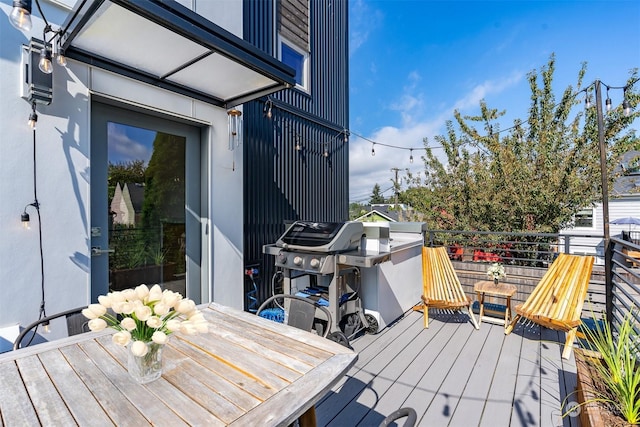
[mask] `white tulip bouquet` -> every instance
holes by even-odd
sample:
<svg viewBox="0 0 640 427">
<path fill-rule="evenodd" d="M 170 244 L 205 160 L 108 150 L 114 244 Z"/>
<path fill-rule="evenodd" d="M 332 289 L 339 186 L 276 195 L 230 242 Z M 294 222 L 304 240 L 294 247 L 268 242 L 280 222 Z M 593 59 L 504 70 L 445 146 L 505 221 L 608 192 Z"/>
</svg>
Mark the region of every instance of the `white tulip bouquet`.
<svg viewBox="0 0 640 427">
<path fill-rule="evenodd" d="M 506 277 L 506 273 L 503 265 L 498 263 L 493 263 L 488 267 L 487 272 L 487 276 L 488 276 L 495 280 L 505 277 Z"/>
<path fill-rule="evenodd" d="M 126 346 L 131 342 L 131 352 L 138 357 L 144 357 L 148 350 L 147 343 L 154 343 L 158 345 L 166 344 L 170 334 L 179 331 L 188 335 L 207 332 L 207 322 L 192 300 L 185 298 L 179 293 L 168 290 L 162 290 L 159 285 L 153 285 L 150 290 L 145 284 L 122 291 L 111 292 L 98 298 L 99 303 L 90 305 L 82 311 L 83 315 L 89 319 L 88 325 L 91 331 L 98 331 L 110 327 L 118 331 L 112 337 L 113 342 L 122 346 Z"/>
</svg>

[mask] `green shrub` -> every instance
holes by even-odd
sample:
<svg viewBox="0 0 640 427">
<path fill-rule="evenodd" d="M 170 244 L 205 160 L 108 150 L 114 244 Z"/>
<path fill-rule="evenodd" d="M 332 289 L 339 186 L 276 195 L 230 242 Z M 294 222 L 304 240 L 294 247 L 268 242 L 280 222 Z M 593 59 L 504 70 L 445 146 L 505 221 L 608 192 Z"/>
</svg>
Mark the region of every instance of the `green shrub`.
<svg viewBox="0 0 640 427">
<path fill-rule="evenodd" d="M 596 400 L 611 404 L 627 422 L 634 425 L 640 423 L 640 366 L 638 362 L 638 332 L 634 329 L 635 319 L 633 308 L 624 318 L 616 333 L 608 322 L 595 322 L 595 329 L 584 328 L 585 334 L 593 349 L 599 353 L 602 358 L 600 362 L 594 361 L 594 365 L 604 386 L 602 391 L 595 391 L 598 397 Z"/>
</svg>

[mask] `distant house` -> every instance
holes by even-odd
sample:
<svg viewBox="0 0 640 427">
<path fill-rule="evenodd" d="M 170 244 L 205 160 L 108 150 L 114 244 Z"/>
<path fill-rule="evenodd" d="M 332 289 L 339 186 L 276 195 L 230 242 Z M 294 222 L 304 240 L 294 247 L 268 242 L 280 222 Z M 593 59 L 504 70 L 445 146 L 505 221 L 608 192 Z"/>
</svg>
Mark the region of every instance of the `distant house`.
<svg viewBox="0 0 640 427">
<path fill-rule="evenodd" d="M 609 193 L 609 222 L 619 218 L 634 216 L 640 216 L 640 151 L 631 151 L 624 155 L 618 170 L 623 174 L 616 180 Z M 604 245 L 603 238 L 604 232 L 602 204 L 598 203 L 593 207 L 585 208 L 576 214 L 573 226 L 560 231 L 560 235 L 570 235 L 570 252 L 578 254 L 591 254 L 597 256 L 596 263 L 604 264 Z M 622 232 L 629 230 L 630 226 L 609 224 L 610 236 L 621 236 Z M 640 231 L 640 226 L 635 228 Z"/>
<path fill-rule="evenodd" d="M 110 205 L 110 209 L 114 224 L 122 224 L 134 226 L 138 223 L 142 211 L 142 207 L 144 199 L 144 185 L 137 183 L 125 183 L 122 188 L 119 183 L 117 183 L 114 195 Z"/>
<path fill-rule="evenodd" d="M 406 215 L 402 214 L 408 211 L 408 207 L 403 204 L 374 204 L 363 207 L 364 209 L 369 211 L 355 219 L 358 221 L 367 222 L 393 222 L 406 221 Z"/>
</svg>

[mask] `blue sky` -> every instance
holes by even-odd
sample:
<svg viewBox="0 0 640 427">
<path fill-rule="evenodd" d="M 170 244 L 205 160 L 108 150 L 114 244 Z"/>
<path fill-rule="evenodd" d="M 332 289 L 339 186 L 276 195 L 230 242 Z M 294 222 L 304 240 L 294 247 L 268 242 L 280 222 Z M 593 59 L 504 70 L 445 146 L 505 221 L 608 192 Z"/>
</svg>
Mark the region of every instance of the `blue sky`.
<svg viewBox="0 0 640 427">
<path fill-rule="evenodd" d="M 458 109 L 465 115 L 478 114 L 480 100 L 484 99 L 489 107 L 507 111 L 499 123 L 502 129 L 511 127 L 515 118 L 526 119 L 530 95 L 527 73 L 547 65 L 551 53 L 556 55 L 556 68 L 553 84 L 557 99 L 567 86 L 576 84 L 578 72 L 583 62 L 587 63 L 586 85 L 598 79 L 611 86 L 624 86 L 630 69 L 640 67 L 640 0 L 580 1 L 539 0 L 535 1 L 473 1 L 383 0 L 350 0 L 350 143 L 350 201 L 368 202 L 374 185 L 378 182 L 386 197 L 392 195 L 393 168 L 409 168 L 415 172 L 424 170 L 421 159 L 423 138 L 445 133 L 445 121 L 453 119 L 453 110 Z M 371 155 L 372 144 L 358 135 L 370 140 L 408 149 L 375 146 L 376 156 Z M 614 107 L 622 102 L 622 90 L 610 90 Z M 409 148 L 413 148 L 414 164 L 409 163 Z"/>
<path fill-rule="evenodd" d="M 153 142 L 157 132 L 155 131 L 121 124 L 113 122 L 108 122 L 108 154 L 109 162 L 116 164 L 127 163 L 136 160 L 143 160 L 145 165 L 147 165 L 153 151 Z"/>
</svg>

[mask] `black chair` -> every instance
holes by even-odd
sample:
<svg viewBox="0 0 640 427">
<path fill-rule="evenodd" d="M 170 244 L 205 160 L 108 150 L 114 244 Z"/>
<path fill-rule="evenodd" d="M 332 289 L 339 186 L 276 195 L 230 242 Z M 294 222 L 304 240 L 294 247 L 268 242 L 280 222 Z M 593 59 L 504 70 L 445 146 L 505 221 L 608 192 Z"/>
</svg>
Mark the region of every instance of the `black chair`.
<svg viewBox="0 0 640 427">
<path fill-rule="evenodd" d="M 256 314 L 262 317 L 283 323 L 309 332 L 315 330 L 320 336 L 327 337 L 331 329 L 332 323 L 331 315 L 328 309 L 311 299 L 287 294 L 277 294 L 264 301 L 257 310 Z"/>
<path fill-rule="evenodd" d="M 404 407 L 394 412 L 385 418 L 379 427 L 385 427 L 390 426 L 393 422 L 402 418 L 406 417 L 405 423 L 402 425 L 405 427 L 414 427 L 417 420 L 417 415 L 414 409 L 408 407 Z"/>
<path fill-rule="evenodd" d="M 50 321 L 62 317 L 66 317 L 67 328 L 67 332 L 69 336 L 75 335 L 89 331 L 88 324 L 88 319 L 82 314 L 82 310 L 87 307 L 80 307 L 44 317 L 36 321 L 25 327 L 15 340 L 13 346 L 13 351 L 22 348 L 22 342 L 25 338 L 31 332 L 30 341 L 34 337 L 36 332 L 36 328 L 42 325 L 48 325 Z M 26 346 L 27 346 L 32 342 L 29 341 Z"/>
</svg>

